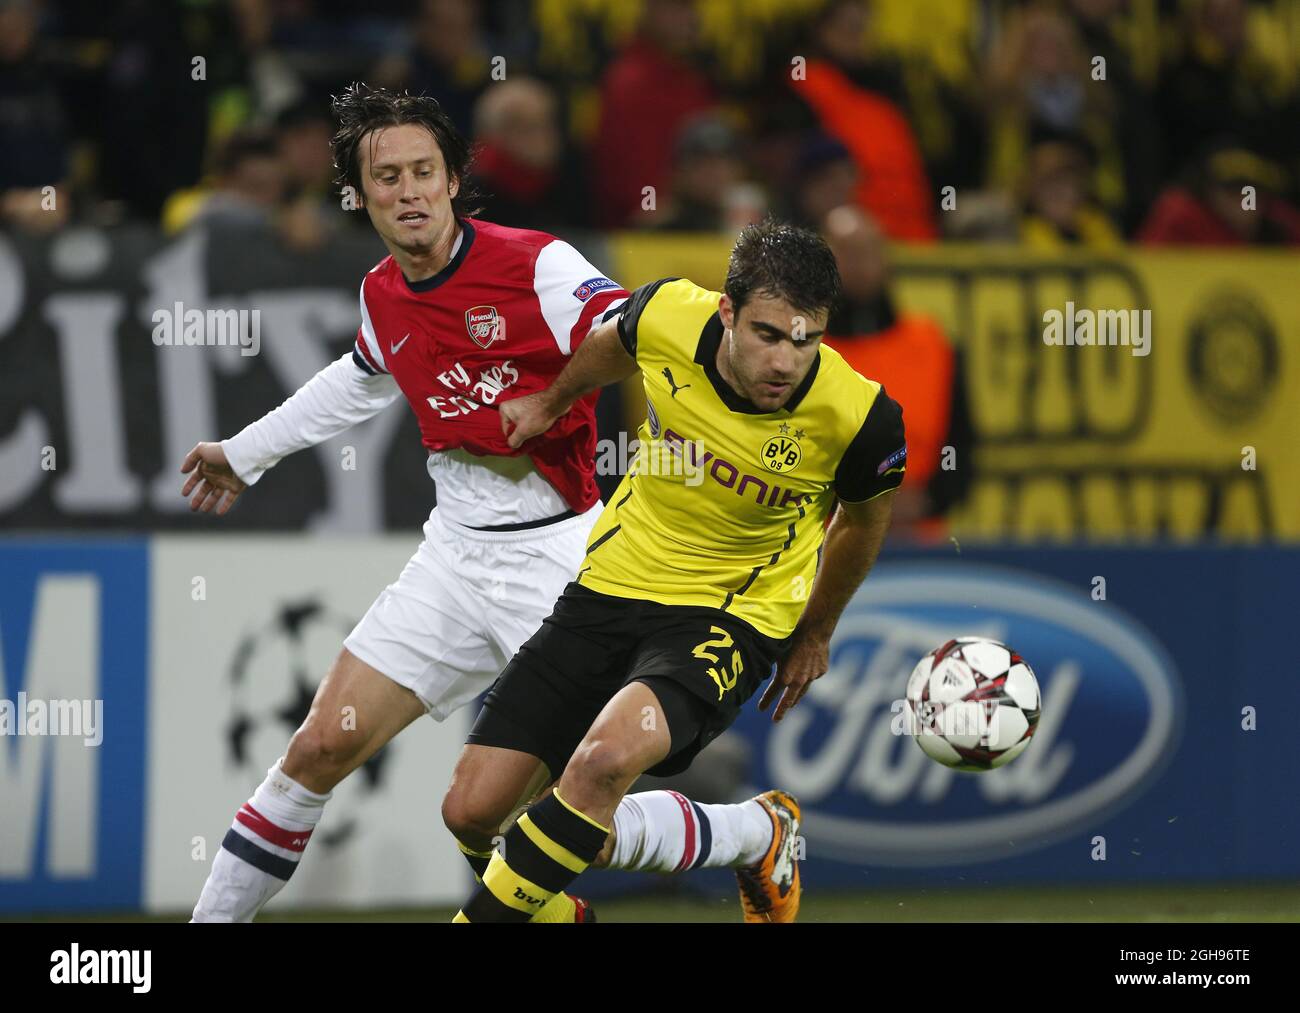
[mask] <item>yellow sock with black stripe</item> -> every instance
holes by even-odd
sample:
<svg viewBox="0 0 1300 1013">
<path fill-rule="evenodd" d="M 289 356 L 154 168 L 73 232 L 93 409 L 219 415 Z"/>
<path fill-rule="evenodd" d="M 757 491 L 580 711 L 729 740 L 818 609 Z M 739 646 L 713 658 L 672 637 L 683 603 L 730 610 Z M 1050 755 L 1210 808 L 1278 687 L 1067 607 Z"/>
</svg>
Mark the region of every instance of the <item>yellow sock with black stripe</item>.
<svg viewBox="0 0 1300 1013">
<path fill-rule="evenodd" d="M 541 910 L 535 913 L 531 919 L 531 923 L 574 923 L 577 909 L 574 901 L 566 892 L 560 892 L 555 894 Z"/>
<path fill-rule="evenodd" d="M 458 840 L 458 846 L 474 873 L 476 882 L 481 883 L 493 853 L 492 850 L 478 851 L 470 848 Z"/>
<path fill-rule="evenodd" d="M 455 920 L 473 922 L 527 922 L 595 860 L 610 831 L 564 802 L 557 791 L 533 805 L 506 834 L 502 852 L 493 854 L 483 880 Z"/>
<path fill-rule="evenodd" d="M 573 899 L 563 892 L 554 896 L 543 908 L 534 915 L 531 921 L 535 923 L 574 923 L 577 909 Z M 482 883 L 484 875 L 488 867 L 493 851 L 476 851 L 457 839 L 458 848 L 472 869 L 477 883 Z"/>
</svg>

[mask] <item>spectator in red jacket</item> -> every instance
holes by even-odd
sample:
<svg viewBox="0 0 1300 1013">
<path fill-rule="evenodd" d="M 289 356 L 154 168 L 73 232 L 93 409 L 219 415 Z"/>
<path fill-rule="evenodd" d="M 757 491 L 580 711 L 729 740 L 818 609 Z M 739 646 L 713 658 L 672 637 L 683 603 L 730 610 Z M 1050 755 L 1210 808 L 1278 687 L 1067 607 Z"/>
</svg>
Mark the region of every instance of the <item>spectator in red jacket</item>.
<svg viewBox="0 0 1300 1013">
<path fill-rule="evenodd" d="M 698 46 L 698 20 L 692 0 L 648 0 L 637 36 L 608 67 L 601 84 L 601 111 L 592 156 L 595 174 L 594 187 L 599 225 L 613 229 L 634 224 L 643 207 L 645 186 L 654 187 L 655 208 L 665 193 L 671 177 L 674 142 L 685 120 L 717 104 L 717 94 L 710 80 L 690 60 Z"/>
<path fill-rule="evenodd" d="M 1265 245 L 1300 245 L 1300 210 L 1276 195 L 1286 182 L 1281 171 L 1270 162 L 1249 151 L 1220 142 L 1203 157 L 1185 183 L 1170 187 L 1161 193 L 1136 238 L 1147 245 L 1195 245 L 1218 246 Z"/>
<path fill-rule="evenodd" d="M 589 202 L 582 174 L 567 154 L 556 97 L 549 86 L 534 78 L 512 77 L 487 89 L 474 108 L 475 138 L 477 148 L 473 170 L 482 192 L 483 218 L 503 225 L 554 232 L 587 225 Z"/>
<path fill-rule="evenodd" d="M 844 144 L 859 170 L 855 202 L 871 214 L 891 238 L 926 242 L 937 238 L 935 198 L 915 135 L 903 109 L 883 91 L 864 83 L 861 64 L 865 7 L 859 0 L 836 0 L 816 22 L 812 37 L 813 51 L 800 75 L 792 75 L 790 85 L 796 95 L 809 107 L 821 131 Z"/>
</svg>

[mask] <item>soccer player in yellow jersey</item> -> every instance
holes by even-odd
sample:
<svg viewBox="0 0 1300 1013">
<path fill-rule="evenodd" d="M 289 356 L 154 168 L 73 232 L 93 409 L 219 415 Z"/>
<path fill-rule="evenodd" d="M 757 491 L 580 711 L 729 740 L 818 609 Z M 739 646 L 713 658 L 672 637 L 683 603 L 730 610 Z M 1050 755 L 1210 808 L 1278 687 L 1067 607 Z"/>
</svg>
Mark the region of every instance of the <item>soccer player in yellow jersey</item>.
<svg viewBox="0 0 1300 1013">
<path fill-rule="evenodd" d="M 758 706 L 779 721 L 828 666 L 830 639 L 839 617 L 874 562 L 888 527 L 893 492 L 902 480 L 906 454 L 901 411 L 879 384 L 858 374 L 820 340 L 840 287 L 835 259 L 820 236 L 770 219 L 743 230 L 733 250 L 723 295 L 676 278 L 659 281 L 634 291 L 618 316 L 589 336 L 557 379 L 545 391 L 502 404 L 502 421 L 515 447 L 548 429 L 581 395 L 641 371 L 648 402 L 641 454 L 592 531 L 585 560 L 540 630 L 520 648 L 485 701 L 448 792 L 452 810 L 477 805 L 482 828 L 497 827 L 542 765 L 559 778 L 553 792 L 527 809 L 507 835 L 457 921 L 525 921 L 603 854 L 618 801 L 641 774 L 668 775 L 685 770 L 697 753 L 733 722 L 744 702 L 771 677 Z M 759 797 L 784 814 L 762 867 L 738 872 L 747 920 L 790 921 L 798 911 L 797 802 L 781 791 Z"/>
</svg>

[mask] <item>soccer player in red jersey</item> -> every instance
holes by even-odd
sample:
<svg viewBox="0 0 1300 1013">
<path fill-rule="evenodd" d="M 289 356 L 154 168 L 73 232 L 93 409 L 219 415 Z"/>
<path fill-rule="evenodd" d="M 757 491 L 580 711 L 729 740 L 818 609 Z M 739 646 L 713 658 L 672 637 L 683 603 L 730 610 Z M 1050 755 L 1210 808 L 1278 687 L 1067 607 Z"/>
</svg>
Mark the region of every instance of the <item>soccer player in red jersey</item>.
<svg viewBox="0 0 1300 1013">
<path fill-rule="evenodd" d="M 321 371 L 284 403 L 228 440 L 197 444 L 181 466 L 192 509 L 225 514 L 249 486 L 286 455 L 317 444 L 373 416 L 403 395 L 418 419 L 438 502 L 424 527 L 424 540 L 396 581 L 383 591 L 349 636 L 318 690 L 310 713 L 264 781 L 234 817 L 194 911 L 194 921 L 249 921 L 291 876 L 335 786 L 423 713 L 441 720 L 488 688 L 519 646 L 536 631 L 577 569 L 601 505 L 594 479 L 595 395 L 583 399 L 549 431 L 514 450 L 503 433 L 497 403 L 546 388 L 592 329 L 616 315 L 628 294 L 566 243 L 544 233 L 507 228 L 475 219 L 466 181 L 471 149 L 433 99 L 389 94 L 358 84 L 334 101 L 341 126 L 333 141 L 336 166 L 390 251 L 360 285 L 360 329 L 353 350 Z M 760 863 L 778 835 L 798 832 L 759 801 L 707 807 L 660 790 L 629 796 L 619 828 L 619 867 L 660 870 Z M 566 896 L 547 906 L 539 921 L 582 921 L 590 909 Z M 475 871 L 486 869 L 491 852 L 460 846 Z M 355 709 L 356 728 L 344 729 L 336 718 L 345 705 Z M 454 833 L 464 829 L 455 813 L 443 813 Z"/>
</svg>

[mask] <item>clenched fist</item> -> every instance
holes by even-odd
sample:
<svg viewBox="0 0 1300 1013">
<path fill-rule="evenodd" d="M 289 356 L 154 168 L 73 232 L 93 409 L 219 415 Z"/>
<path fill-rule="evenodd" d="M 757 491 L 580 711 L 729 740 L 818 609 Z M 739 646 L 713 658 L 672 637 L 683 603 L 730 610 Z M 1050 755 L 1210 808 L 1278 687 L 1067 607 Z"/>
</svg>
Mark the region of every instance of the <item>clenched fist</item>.
<svg viewBox="0 0 1300 1013">
<path fill-rule="evenodd" d="M 568 410 L 567 406 L 556 411 L 553 399 L 546 390 L 501 403 L 499 409 L 502 421 L 502 429 L 511 448 L 516 449 L 529 439 L 545 432 Z"/>
</svg>

